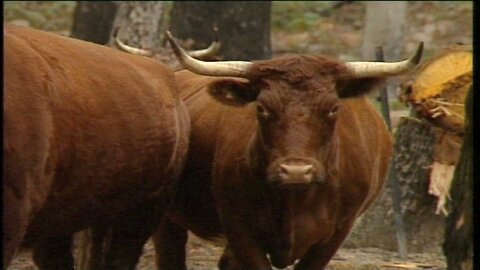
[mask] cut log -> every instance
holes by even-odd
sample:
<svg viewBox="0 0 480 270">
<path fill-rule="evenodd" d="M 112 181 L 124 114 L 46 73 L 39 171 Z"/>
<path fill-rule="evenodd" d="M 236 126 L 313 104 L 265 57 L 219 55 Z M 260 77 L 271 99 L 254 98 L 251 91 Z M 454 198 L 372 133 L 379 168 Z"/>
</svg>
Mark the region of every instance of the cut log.
<svg viewBox="0 0 480 270">
<path fill-rule="evenodd" d="M 413 106 L 419 115 L 434 125 L 458 133 L 463 133 L 464 129 L 464 101 L 468 90 L 472 83 L 472 63 L 473 59 L 472 46 L 464 45 L 458 45 L 449 48 L 431 59 L 420 67 L 414 79 L 406 90 L 406 98 Z"/>
</svg>

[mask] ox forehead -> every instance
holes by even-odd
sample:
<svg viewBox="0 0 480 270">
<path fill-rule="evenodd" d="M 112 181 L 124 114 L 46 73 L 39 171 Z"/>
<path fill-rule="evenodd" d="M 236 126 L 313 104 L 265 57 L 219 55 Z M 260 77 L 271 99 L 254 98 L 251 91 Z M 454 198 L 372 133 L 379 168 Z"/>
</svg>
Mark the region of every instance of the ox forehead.
<svg viewBox="0 0 480 270">
<path fill-rule="evenodd" d="M 264 114 L 273 111 L 278 114 L 283 113 L 295 117 L 299 122 L 311 113 L 319 116 L 327 114 L 337 106 L 339 100 L 335 92 L 331 88 L 327 89 L 319 87 L 302 88 L 288 87 L 278 87 L 277 89 L 271 90 L 261 91 L 257 98 L 257 105 L 260 113 Z"/>
<path fill-rule="evenodd" d="M 324 107 L 328 108 L 334 105 L 337 101 L 336 88 L 344 84 L 338 82 L 344 82 L 348 76 L 348 72 L 343 64 L 332 59 L 324 57 L 315 57 L 304 55 L 293 55 L 276 59 L 265 61 L 255 63 L 252 67 L 252 77 L 251 82 L 259 81 L 259 87 L 256 89 L 272 91 L 263 91 L 257 96 L 257 100 L 261 103 L 270 103 L 274 106 L 284 104 L 301 105 L 307 107 Z M 296 112 L 301 113 L 305 110 L 297 107 Z"/>
<path fill-rule="evenodd" d="M 283 80 L 293 85 L 302 85 L 310 80 L 329 79 L 348 75 L 348 69 L 343 63 L 331 58 L 324 56 L 300 55 L 285 55 L 285 56 L 268 60 L 257 61 L 252 63 L 249 78 L 254 79 L 260 77 L 267 78 L 271 78 Z"/>
</svg>

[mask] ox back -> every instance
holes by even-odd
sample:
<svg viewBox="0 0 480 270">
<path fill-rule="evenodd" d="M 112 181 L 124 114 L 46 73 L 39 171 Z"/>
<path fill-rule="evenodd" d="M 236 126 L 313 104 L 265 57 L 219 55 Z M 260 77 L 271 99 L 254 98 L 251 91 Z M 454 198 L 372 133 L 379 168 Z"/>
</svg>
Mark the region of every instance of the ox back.
<svg viewBox="0 0 480 270">
<path fill-rule="evenodd" d="M 192 130 L 189 156 L 185 170 L 167 219 L 154 235 L 159 269 L 186 269 L 184 245 L 186 240 L 186 228 L 206 240 L 225 235 L 227 239 L 227 247 L 219 264 L 219 269 L 271 269 L 269 263 L 281 269 L 300 259 L 295 269 L 323 269 L 350 231 L 356 218 L 364 212 L 381 190 L 387 174 L 392 144 L 391 138 L 382 118 L 365 96 L 340 99 L 335 131 L 332 139 L 336 154 L 323 161 L 330 168 L 324 181 L 306 186 L 300 185 L 277 186 L 268 181 L 268 167 L 264 159 L 252 152 L 258 152 L 259 114 L 256 101 L 242 105 L 221 103 L 211 93 L 222 92 L 211 88 L 246 83 L 245 79 L 235 78 L 199 76 L 188 71 L 181 71 L 176 73 L 182 98 L 187 106 L 191 119 Z M 296 144 L 296 138 L 292 135 L 292 144 Z M 289 133 L 286 127 L 281 132 Z M 305 139 L 298 136 L 298 141 Z"/>
<path fill-rule="evenodd" d="M 57 236 L 66 236 L 87 227 L 97 221 L 108 220 L 124 210 L 132 208 L 148 200 L 159 198 L 168 199 L 169 194 L 184 163 L 188 146 L 190 127 L 187 111 L 179 97 L 174 74 L 168 67 L 153 60 L 120 52 L 103 46 L 31 29 L 9 26 L 4 27 L 4 151 L 3 202 L 4 270 L 24 239 L 33 243 Z"/>
</svg>

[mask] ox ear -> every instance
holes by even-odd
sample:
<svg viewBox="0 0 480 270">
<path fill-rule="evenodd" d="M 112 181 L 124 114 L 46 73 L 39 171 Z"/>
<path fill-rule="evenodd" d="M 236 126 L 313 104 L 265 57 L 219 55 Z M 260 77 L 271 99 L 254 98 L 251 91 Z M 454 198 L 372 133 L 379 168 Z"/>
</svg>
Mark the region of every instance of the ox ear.
<svg viewBox="0 0 480 270">
<path fill-rule="evenodd" d="M 366 94 L 374 90 L 378 86 L 385 82 L 385 78 L 366 78 L 344 79 L 338 80 L 336 89 L 337 91 L 337 95 L 341 98 L 346 98 L 355 97 Z"/>
<path fill-rule="evenodd" d="M 260 91 L 260 87 L 256 84 L 246 80 L 231 78 L 233 79 L 223 79 L 217 80 L 211 83 L 208 88 L 208 93 L 220 102 L 226 105 L 235 106 L 242 106 L 247 103 L 255 101 Z"/>
</svg>

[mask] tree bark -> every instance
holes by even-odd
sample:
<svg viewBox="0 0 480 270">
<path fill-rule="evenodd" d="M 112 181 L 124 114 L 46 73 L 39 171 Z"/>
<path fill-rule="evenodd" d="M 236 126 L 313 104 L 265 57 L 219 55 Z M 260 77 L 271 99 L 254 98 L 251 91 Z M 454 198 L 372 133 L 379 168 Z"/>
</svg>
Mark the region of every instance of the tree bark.
<svg viewBox="0 0 480 270">
<path fill-rule="evenodd" d="M 117 5 L 112 1 L 98 1 L 94 2 L 86 1 L 77 1 L 74 13 L 73 24 L 71 32 L 71 37 L 92 42 L 99 44 L 106 44 L 109 40 L 109 35 L 117 9 Z"/>
<path fill-rule="evenodd" d="M 250 60 L 267 59 L 271 57 L 270 33 L 270 21 L 271 1 L 218 1 L 214 2 L 204 1 L 182 1 L 176 2 L 175 0 L 170 15 L 170 29 L 175 37 L 179 39 L 184 40 L 191 38 L 194 43 L 190 49 L 202 49 L 208 47 L 212 41 L 213 27 L 218 27 L 221 46 L 219 56 L 225 60 Z"/>
<path fill-rule="evenodd" d="M 455 171 L 454 178 L 452 181 L 450 206 L 451 212 L 446 221 L 445 236 L 445 240 L 443 244 L 443 251 L 447 260 L 447 266 L 449 270 L 462 270 L 473 269 L 473 139 L 472 124 L 473 102 L 473 88 L 471 87 L 467 95 L 465 106 L 465 129 L 463 145 L 460 159 Z"/>
<path fill-rule="evenodd" d="M 128 1 L 118 3 L 118 8 L 112 27 L 109 32 L 109 45 L 114 47 L 114 41 L 112 38 L 114 30 L 119 26 L 118 38 L 128 45 L 139 48 L 155 50 L 156 48 L 160 47 L 161 26 L 164 12 L 164 3 L 161 1 Z"/>
<path fill-rule="evenodd" d="M 154 50 L 160 46 L 161 27 L 164 11 L 164 3 L 160 1 L 127 1 L 123 2 L 109 1 L 100 1 L 94 2 L 82 1 L 78 1 L 74 14 L 74 21 L 72 29 L 72 37 L 104 45 L 114 46 L 114 41 L 112 38 L 114 30 L 119 27 L 117 36 L 125 43 L 131 46 L 142 48 L 146 48 Z"/>
</svg>

